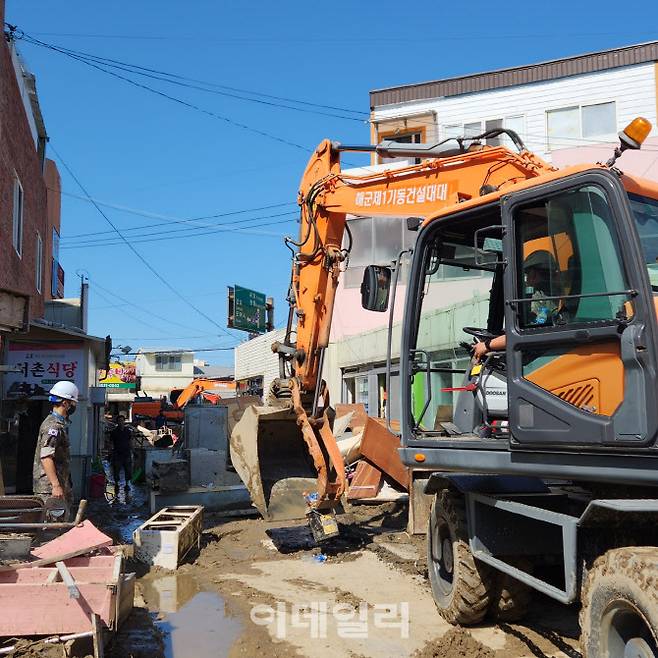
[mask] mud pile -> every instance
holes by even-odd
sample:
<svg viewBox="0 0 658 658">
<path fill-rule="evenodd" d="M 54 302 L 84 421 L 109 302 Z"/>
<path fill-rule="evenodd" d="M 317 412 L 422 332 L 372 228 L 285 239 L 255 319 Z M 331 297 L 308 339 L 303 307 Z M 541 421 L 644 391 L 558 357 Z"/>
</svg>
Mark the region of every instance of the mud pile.
<svg viewBox="0 0 658 658">
<path fill-rule="evenodd" d="M 456 628 L 448 631 L 442 638 L 429 642 L 420 650 L 413 654 L 415 658 L 495 658 L 495 653 L 478 641 L 464 629 Z"/>
</svg>

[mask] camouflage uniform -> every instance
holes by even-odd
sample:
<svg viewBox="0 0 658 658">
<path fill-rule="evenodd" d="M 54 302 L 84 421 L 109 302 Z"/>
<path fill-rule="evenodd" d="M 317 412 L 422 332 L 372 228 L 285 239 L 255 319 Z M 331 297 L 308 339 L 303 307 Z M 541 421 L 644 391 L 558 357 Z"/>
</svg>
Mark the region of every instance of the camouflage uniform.
<svg viewBox="0 0 658 658">
<path fill-rule="evenodd" d="M 70 471 L 70 446 L 66 426 L 66 420 L 58 414 L 52 413 L 45 418 L 40 427 L 34 461 L 33 472 L 33 493 L 38 495 L 46 501 L 52 497 L 52 487 L 42 463 L 42 457 L 52 457 L 55 465 L 57 477 L 64 493 L 64 500 L 66 507 L 65 518 L 69 515 L 73 500 Z"/>
</svg>

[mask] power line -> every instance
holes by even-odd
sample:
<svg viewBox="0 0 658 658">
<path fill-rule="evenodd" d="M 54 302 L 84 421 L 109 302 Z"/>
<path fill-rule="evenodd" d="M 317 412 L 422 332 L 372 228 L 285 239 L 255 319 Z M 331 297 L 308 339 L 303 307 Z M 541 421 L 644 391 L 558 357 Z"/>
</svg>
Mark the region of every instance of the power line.
<svg viewBox="0 0 658 658">
<path fill-rule="evenodd" d="M 170 237 L 164 239 L 194 237 L 223 232 L 242 232 L 248 229 L 296 221 L 297 211 L 278 213 L 218 224 L 214 226 L 210 225 L 195 227 L 172 229 L 158 231 L 155 237 L 153 232 L 134 234 L 130 236 L 135 245 L 145 240 L 151 241 L 162 236 L 168 235 Z M 80 238 L 76 241 L 64 244 L 61 248 L 73 248 L 90 244 L 100 245 L 105 244 L 114 244 L 116 240 L 115 236 L 94 238 Z M 281 217 L 288 217 L 288 219 L 258 224 L 246 224 L 250 222 L 275 219 Z M 238 226 L 229 226 L 233 224 L 238 224 Z M 150 227 L 145 225 L 144 230 Z"/>
<path fill-rule="evenodd" d="M 548 38 L 574 38 L 629 35 L 635 38 L 638 34 L 652 36 L 656 33 L 649 30 L 645 32 L 590 32 L 566 33 L 562 32 L 538 33 L 518 33 L 508 34 L 490 33 L 475 34 L 470 31 L 463 35 L 451 35 L 443 33 L 424 37 L 419 35 L 401 36 L 366 37 L 361 35 L 353 37 L 315 36 L 306 38 L 276 37 L 234 37 L 220 38 L 207 35 L 184 35 L 180 34 L 170 35 L 120 34 L 95 33 L 45 32 L 34 32 L 35 35 L 52 37 L 75 38 L 157 41 L 184 41 L 205 42 L 231 45 L 289 43 L 317 44 L 319 43 L 360 45 L 365 43 L 380 44 L 398 43 L 402 44 L 431 43 L 435 44 L 444 41 L 468 41 L 512 39 L 517 40 Z"/>
<path fill-rule="evenodd" d="M 142 354 L 172 354 L 193 353 L 227 351 L 232 351 L 244 340 L 241 340 L 232 346 L 200 348 L 196 349 L 161 350 L 153 349 L 148 351 L 130 352 L 125 353 L 126 356 L 136 356 Z"/>
<path fill-rule="evenodd" d="M 128 240 L 114 224 L 98 205 L 92 200 L 93 205 L 101 215 L 113 229 L 125 244 L 151 272 L 161 282 L 186 304 L 200 315 L 227 335 L 233 337 L 233 335 L 213 319 L 191 302 L 167 281 L 140 253 Z M 58 159 L 85 195 L 91 199 L 91 197 L 84 186 L 68 165 L 62 158 L 52 144 L 50 147 Z"/>
<path fill-rule="evenodd" d="M 26 37 L 26 42 L 48 48 L 86 62 L 94 62 L 100 65 L 175 85 L 226 97 L 278 108 L 354 121 L 362 123 L 367 119 L 368 113 L 358 110 L 328 106 L 254 92 L 203 81 L 149 68 L 57 46 Z M 240 92 L 278 100 L 353 113 L 361 115 L 360 117 L 354 117 L 341 115 L 331 112 L 315 110 L 302 107 L 298 107 L 260 98 L 252 98 L 232 92 Z M 234 91 L 221 91 L 221 89 L 229 89 Z"/>
<path fill-rule="evenodd" d="M 216 337 L 212 334 L 205 334 L 207 335 L 189 336 L 173 336 L 165 338 L 143 337 L 112 337 L 116 340 L 121 342 L 130 340 L 133 341 L 151 341 L 174 340 L 194 340 L 203 338 L 207 338 Z"/>
<path fill-rule="evenodd" d="M 287 206 L 298 205 L 293 201 L 286 203 L 275 203 L 254 208 L 246 208 L 196 217 L 183 218 L 170 216 L 128 207 L 94 199 L 98 205 L 141 217 L 145 217 L 149 219 L 162 219 L 166 221 L 147 225 L 121 229 L 125 232 L 139 230 L 174 224 L 190 224 L 202 221 L 206 219 L 215 219 L 221 217 L 226 217 L 264 210 L 270 210 Z M 110 233 L 115 231 L 95 231 L 88 233 L 78 233 L 62 236 L 61 240 L 65 242 L 79 238 Z M 61 193 L 91 204 L 91 200 L 86 197 L 68 192 Z M 210 228 L 214 225 L 202 226 L 199 228 Z"/>
<path fill-rule="evenodd" d="M 171 240 L 177 240 L 198 237 L 226 232 L 232 232 L 281 238 L 281 234 L 269 232 L 252 230 L 256 228 L 287 224 L 294 220 L 287 219 L 276 222 L 270 221 L 241 228 L 237 227 L 233 228 L 222 228 L 194 233 L 186 233 L 182 235 L 167 236 L 161 237 L 146 237 L 134 240 L 134 244 L 147 243 Z M 76 243 L 59 248 L 68 250 L 73 249 L 99 247 L 109 247 L 123 244 L 123 241 L 111 241 L 111 239 Z"/>
<path fill-rule="evenodd" d="M 170 82 L 174 80 L 200 84 L 217 89 L 223 89 L 234 92 L 312 107 L 351 113 L 367 117 L 370 113 L 360 110 L 308 101 L 276 95 L 268 94 L 261 92 L 197 79 L 186 76 L 105 57 L 82 51 L 71 49 L 41 41 L 22 32 L 15 36 L 21 40 L 24 36 L 26 41 L 45 47 L 57 49 L 63 53 L 90 59 L 98 63 L 136 73 L 144 72 L 173 79 L 169 80 L 158 78 Z M 255 99 L 236 97 L 243 100 L 254 101 Z M 295 107 L 280 106 L 289 109 L 300 109 Z M 337 117 L 351 119 L 353 117 Z M 212 91 L 207 89 L 200 89 L 204 91 Z M 364 120 L 360 117 L 359 121 Z"/>
<path fill-rule="evenodd" d="M 210 224 L 206 224 L 187 226 L 180 228 L 174 228 L 164 231 L 160 231 L 158 235 L 173 233 L 191 233 L 204 229 L 217 229 L 223 227 L 228 227 L 236 224 L 250 227 L 247 223 L 267 218 L 290 217 L 299 215 L 298 211 L 285 211 L 287 212 L 277 213 Z M 186 224 L 193 220 L 179 220 L 166 223 L 162 223 L 148 224 L 144 226 L 121 229 L 125 232 L 132 232 L 131 238 L 148 236 L 153 232 L 141 233 L 135 233 L 153 228 L 159 228 L 176 224 Z M 102 241 L 109 238 L 98 237 L 96 240 L 95 236 L 106 236 L 113 231 L 100 231 L 83 234 L 77 234 L 74 236 L 70 236 L 63 242 L 75 244 L 80 242 L 95 241 Z"/>
<path fill-rule="evenodd" d="M 211 291 L 203 293 L 192 294 L 188 295 L 189 298 L 212 297 L 222 296 L 226 294 L 226 288 L 218 291 Z M 127 302 L 117 304 L 113 304 L 106 306 L 100 306 L 90 307 L 90 310 L 107 310 L 129 305 Z M 165 298 L 155 299 L 149 298 L 150 303 L 166 303 L 170 301 L 170 298 Z M 84 273 L 88 276 L 88 273 Z"/>
<path fill-rule="evenodd" d="M 198 330 L 198 327 L 194 327 L 177 322 L 168 317 L 162 316 L 150 310 L 145 310 L 143 305 L 136 304 L 103 286 L 96 281 L 87 276 L 88 281 L 96 292 L 100 294 L 99 289 L 106 293 L 103 297 L 109 302 L 114 300 L 110 298 L 118 299 L 126 305 L 136 309 L 141 312 L 148 313 L 149 317 L 161 320 L 169 325 L 173 325 L 187 330 L 194 331 Z M 167 333 L 160 328 L 141 321 L 143 324 Z M 230 337 L 235 338 L 232 334 L 229 334 Z"/>
<path fill-rule="evenodd" d="M 198 112 L 202 113 L 247 131 L 307 152 L 313 152 L 309 148 L 287 139 L 279 137 L 273 134 L 234 120 L 228 117 L 206 109 L 190 102 L 169 94 L 100 66 L 82 58 L 68 53 L 56 47 L 31 39 L 26 35 L 18 38 L 26 41 L 65 55 L 86 65 L 134 86 Z"/>
<path fill-rule="evenodd" d="M 133 320 L 151 329 L 167 334 L 167 332 L 156 326 L 152 324 L 145 321 L 138 317 L 133 313 L 124 309 L 122 313 L 128 316 Z M 95 293 L 97 294 L 110 303 L 112 300 L 95 287 Z M 175 338 L 168 335 L 166 335 L 156 340 L 171 340 Z"/>
</svg>

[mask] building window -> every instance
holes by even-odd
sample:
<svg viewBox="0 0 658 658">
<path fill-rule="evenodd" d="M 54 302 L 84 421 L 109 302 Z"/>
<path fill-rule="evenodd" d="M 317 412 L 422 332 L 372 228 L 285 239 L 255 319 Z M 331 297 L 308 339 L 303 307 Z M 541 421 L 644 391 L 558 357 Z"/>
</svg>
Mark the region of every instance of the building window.
<svg viewBox="0 0 658 658">
<path fill-rule="evenodd" d="M 582 137 L 589 138 L 614 134 L 616 131 L 616 119 L 615 102 L 609 102 L 592 105 L 582 106 Z"/>
<path fill-rule="evenodd" d="M 168 372 L 175 371 L 179 372 L 182 371 L 182 358 L 180 354 L 156 354 L 156 371 L 164 371 Z"/>
<path fill-rule="evenodd" d="M 570 144 L 570 140 L 574 140 L 580 138 L 579 111 L 579 107 L 568 107 L 547 111 L 547 145 L 549 150 Z"/>
<path fill-rule="evenodd" d="M 476 121 L 459 124 L 447 124 L 442 126 L 442 133 L 443 139 L 454 137 L 474 137 L 481 134 L 486 131 L 493 130 L 499 128 L 505 128 L 513 130 L 523 139 L 523 135 L 525 131 L 525 119 L 524 115 L 516 115 L 507 117 L 490 119 L 483 121 Z M 495 146 L 504 145 L 510 147 L 514 146 L 511 139 L 505 135 L 486 139 L 486 144 L 490 146 Z"/>
<path fill-rule="evenodd" d="M 503 119 L 493 119 L 485 121 L 485 132 L 503 128 Z M 486 138 L 486 144 L 490 146 L 498 146 L 502 145 L 502 135 L 498 135 L 498 136 Z"/>
<path fill-rule="evenodd" d="M 13 201 L 13 245 L 15 250 L 20 257 L 22 254 L 23 226 L 23 215 L 24 201 L 23 188 L 17 175 L 15 173 L 14 178 Z"/>
<path fill-rule="evenodd" d="M 614 135 L 616 131 L 616 105 L 613 101 L 602 103 L 562 108 L 547 111 L 547 150 L 551 150 L 573 146 L 575 141 L 582 139 L 590 139 L 603 138 Z"/>
<path fill-rule="evenodd" d="M 37 292 L 41 293 L 42 289 L 43 269 L 43 241 L 40 234 L 37 231 L 36 242 L 36 254 L 35 277 L 35 283 Z"/>
<path fill-rule="evenodd" d="M 380 136 L 382 140 L 392 141 L 394 142 L 410 144 L 419 144 L 423 142 L 423 131 L 413 131 L 413 132 L 385 135 Z M 392 158 L 380 157 L 379 162 L 383 164 L 393 162 L 408 161 L 413 164 L 418 164 L 422 160 L 419 158 L 413 158 L 411 159 L 403 157 Z"/>
<path fill-rule="evenodd" d="M 469 137 L 476 136 L 482 133 L 482 126 L 480 121 L 475 122 L 465 123 L 463 126 L 463 135 Z"/>
<path fill-rule="evenodd" d="M 52 252 L 51 275 L 51 295 L 54 299 L 59 297 L 59 256 L 60 236 L 56 229 L 53 228 L 52 235 Z"/>
</svg>

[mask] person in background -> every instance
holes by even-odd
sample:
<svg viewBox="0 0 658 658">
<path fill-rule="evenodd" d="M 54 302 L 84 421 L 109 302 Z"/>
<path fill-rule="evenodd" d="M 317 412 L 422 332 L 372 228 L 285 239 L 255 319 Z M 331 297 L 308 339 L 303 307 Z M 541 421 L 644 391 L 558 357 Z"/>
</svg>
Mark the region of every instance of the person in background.
<svg viewBox="0 0 658 658">
<path fill-rule="evenodd" d="M 155 428 L 157 429 L 161 429 L 162 427 L 166 427 L 167 422 L 166 418 L 162 412 L 161 411 L 155 419 Z"/>
<path fill-rule="evenodd" d="M 112 444 L 112 466 L 114 478 L 115 490 L 118 494 L 121 470 L 123 469 L 124 473 L 125 483 L 124 489 L 127 493 L 130 489 L 129 484 L 132 477 L 132 434 L 129 428 L 125 424 L 125 416 L 119 415 L 117 418 L 117 427 L 111 431 L 110 436 Z"/>
<path fill-rule="evenodd" d="M 59 521 L 68 520 L 73 500 L 73 492 L 70 471 L 70 446 L 67 429 L 70 417 L 76 411 L 79 395 L 77 386 L 69 381 L 59 381 L 49 391 L 49 400 L 52 404 L 52 410 L 42 423 L 39 430 L 33 466 L 33 492 L 44 500 L 49 515 Z"/>
</svg>

